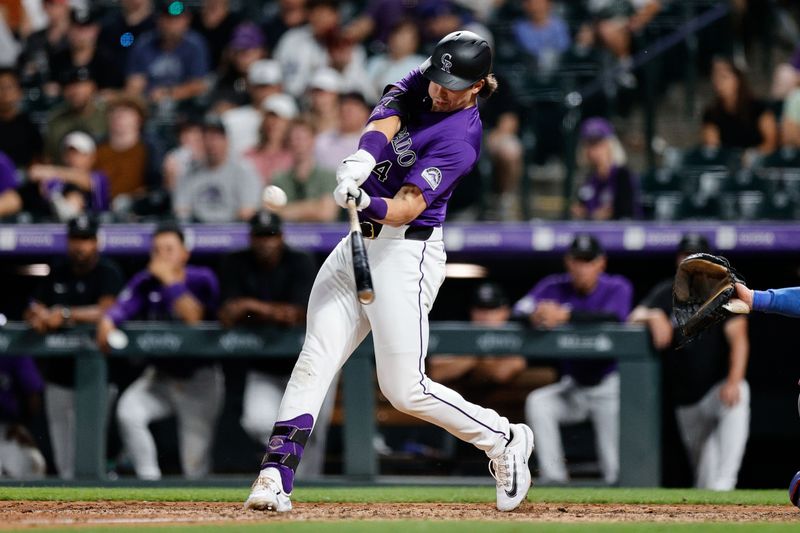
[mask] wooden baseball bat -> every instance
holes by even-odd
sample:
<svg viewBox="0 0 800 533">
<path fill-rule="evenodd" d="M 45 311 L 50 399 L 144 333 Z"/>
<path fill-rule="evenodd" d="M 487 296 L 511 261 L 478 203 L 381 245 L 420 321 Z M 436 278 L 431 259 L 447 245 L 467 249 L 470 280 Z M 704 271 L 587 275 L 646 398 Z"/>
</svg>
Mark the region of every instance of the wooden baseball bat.
<svg viewBox="0 0 800 533">
<path fill-rule="evenodd" d="M 357 297 L 362 304 L 367 305 L 373 302 L 375 297 L 365 244 L 358 217 L 354 198 L 348 197 L 347 201 L 350 229 L 351 247 L 355 280 L 356 284 Z"/>
</svg>

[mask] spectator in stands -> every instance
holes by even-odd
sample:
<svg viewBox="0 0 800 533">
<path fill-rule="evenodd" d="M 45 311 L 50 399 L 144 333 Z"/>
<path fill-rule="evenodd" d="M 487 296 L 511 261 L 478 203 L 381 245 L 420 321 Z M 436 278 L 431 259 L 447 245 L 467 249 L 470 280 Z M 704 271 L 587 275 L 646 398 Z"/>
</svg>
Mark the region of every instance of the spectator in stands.
<svg viewBox="0 0 800 533">
<path fill-rule="evenodd" d="M 339 96 L 342 91 L 343 83 L 340 74 L 333 69 L 327 68 L 322 68 L 315 72 L 309 86 L 310 105 L 309 113 L 318 133 L 334 130 L 338 128 L 340 116 L 339 109 Z"/>
<path fill-rule="evenodd" d="M 800 45 L 798 45 L 792 55 L 789 62 L 779 64 L 774 70 L 771 91 L 771 96 L 773 100 L 784 100 L 794 90 L 800 87 Z"/>
<path fill-rule="evenodd" d="M 108 138 L 98 146 L 95 168 L 108 176 L 112 201 L 121 195 L 129 197 L 141 196 L 147 192 L 160 186 L 160 163 L 157 150 L 151 143 L 146 142 L 142 135 L 143 128 L 147 117 L 146 105 L 140 98 L 122 94 L 111 100 L 107 106 Z"/>
<path fill-rule="evenodd" d="M 16 190 L 18 186 L 17 173 L 14 163 L 4 152 L 0 151 L 0 220 L 14 215 L 22 209 L 22 200 L 19 194 Z"/>
<path fill-rule="evenodd" d="M 456 355 L 438 355 L 426 360 L 427 376 L 435 382 L 445 384 L 464 380 L 471 383 L 501 385 L 508 384 L 526 368 L 526 360 L 521 356 L 490 356 Z M 486 326 L 501 326 L 508 323 L 512 309 L 504 290 L 496 283 L 486 282 L 480 284 L 473 294 L 469 311 L 471 323 Z"/>
<path fill-rule="evenodd" d="M 394 0 L 369 0 L 364 10 L 344 28 L 344 35 L 355 42 L 370 41 L 368 48 L 372 50 L 384 50 L 389 45 L 390 37 L 390 32 L 404 20 L 419 20 L 416 16 L 417 2 L 398 2 Z"/>
<path fill-rule="evenodd" d="M 373 56 L 368 62 L 366 68 L 372 87 L 373 94 L 381 95 L 387 86 L 400 80 L 412 70 L 420 65 L 426 58 L 416 52 L 420 45 L 419 29 L 414 21 L 410 19 L 403 19 L 393 27 L 388 37 L 387 49 L 385 53 Z"/>
<path fill-rule="evenodd" d="M 14 20 L 9 17 L 9 9 L 8 0 L 1 7 L 5 8 L 0 11 L 0 67 L 5 68 L 12 67 L 16 64 L 21 51 L 21 47 L 17 37 L 20 34 L 15 30 Z M 21 6 L 17 3 L 17 7 L 21 9 Z"/>
<path fill-rule="evenodd" d="M 26 168 L 35 161 L 42 160 L 43 141 L 38 127 L 32 121 L 29 115 L 22 111 L 22 102 L 23 96 L 18 77 L 13 69 L 0 69 L 0 152 L 4 152 L 14 163 L 19 168 Z"/>
<path fill-rule="evenodd" d="M 778 130 L 775 116 L 765 102 L 755 97 L 743 72 L 728 59 L 718 57 L 713 60 L 711 78 L 714 94 L 714 101 L 704 109 L 702 121 L 702 144 L 706 146 L 719 146 L 747 151 L 744 158 L 745 165 L 752 162 L 754 155 L 764 155 L 772 152 L 777 148 Z"/>
<path fill-rule="evenodd" d="M 219 366 L 205 359 L 197 360 L 158 358 L 147 366 L 141 376 L 122 393 L 117 406 L 117 419 L 123 444 L 132 460 L 137 477 L 144 479 L 161 479 L 155 442 L 147 425 L 175 414 L 177 420 L 181 467 L 184 475 L 194 479 L 206 476 L 211 470 L 212 446 L 216 422 L 224 400 L 224 377 Z M 219 294 L 218 281 L 212 270 L 204 267 L 188 265 L 190 254 L 186 247 L 182 230 L 174 224 L 166 223 L 159 226 L 153 234 L 149 266 L 134 276 L 121 292 L 117 301 L 105 314 L 97 327 L 97 343 L 104 350 L 109 351 L 108 335 L 128 320 L 144 320 L 191 325 L 215 316 Z"/>
<path fill-rule="evenodd" d="M 294 100 L 291 96 L 284 94 L 274 94 L 265 99 L 262 104 L 263 118 L 260 128 L 260 136 L 258 145 L 245 152 L 244 157 L 254 168 L 260 177 L 262 185 L 268 185 L 272 183 L 276 175 L 289 171 L 293 164 L 293 155 L 287 146 L 288 134 L 291 123 L 298 115 L 298 110 Z"/>
<path fill-rule="evenodd" d="M 239 325 L 292 327 L 304 324 L 307 304 L 316 271 L 312 256 L 289 247 L 284 243 L 281 220 L 276 214 L 261 210 L 250 221 L 250 248 L 226 256 L 221 267 L 221 286 L 222 302 L 218 318 L 226 328 Z M 241 425 L 252 439 L 263 443 L 269 434 L 276 419 L 282 395 L 295 361 L 290 359 L 256 361 L 249 363 L 244 392 Z M 311 453 L 311 464 L 303 468 L 304 474 L 319 475 L 323 470 L 326 435 L 336 392 L 333 386 L 331 392 L 325 400 L 306 454 Z M 310 457 L 304 454 L 304 461 Z"/>
<path fill-rule="evenodd" d="M 95 139 L 105 137 L 107 125 L 104 106 L 97 100 L 97 86 L 93 71 L 87 67 L 80 67 L 64 72 L 62 80 L 62 92 L 64 99 L 64 103 L 52 110 L 47 119 L 47 132 L 45 138 L 45 148 L 46 158 L 55 163 L 61 163 L 63 139 L 70 131 L 79 130 L 87 132 Z"/>
<path fill-rule="evenodd" d="M 179 1 L 159 0 L 160 4 L 156 30 L 141 35 L 131 51 L 127 68 L 126 90 L 132 94 L 146 97 L 151 102 L 157 104 L 164 100 L 178 102 L 194 98 L 205 92 L 207 87 L 206 78 L 209 71 L 208 49 L 203 37 L 190 29 L 191 17 L 184 3 Z"/>
<path fill-rule="evenodd" d="M 314 130 L 312 124 L 306 120 L 298 119 L 292 123 L 288 132 L 288 148 L 293 157 L 292 167 L 286 172 L 276 175 L 272 183 L 284 190 L 288 198 L 288 204 L 277 212 L 285 220 L 303 222 L 332 222 L 340 215 L 331 193 L 336 185 L 335 172 L 322 169 L 314 158 Z"/>
<path fill-rule="evenodd" d="M 467 5 L 463 2 L 458 3 L 452 0 L 421 0 L 416 9 L 416 19 L 421 21 L 423 43 L 426 49 L 430 49 L 442 38 L 452 32 L 462 29 L 471 31 L 485 38 L 493 46 L 494 40 L 492 34 L 486 26 L 476 20 L 471 6 Z"/>
<path fill-rule="evenodd" d="M 352 92 L 342 94 L 339 98 L 339 123 L 337 129 L 322 132 L 317 135 L 315 143 L 315 156 L 317 163 L 321 169 L 330 171 L 335 173 L 336 169 L 341 163 L 343 159 L 358 149 L 359 140 L 363 129 L 363 125 L 367 123 L 371 110 L 361 93 Z"/>
<path fill-rule="evenodd" d="M 262 29 L 266 37 L 268 49 L 274 50 L 279 40 L 287 31 L 301 26 L 307 23 L 307 17 L 306 0 L 279 0 L 274 6 L 265 5 L 265 11 L 271 7 L 272 9 L 266 16 L 262 25 Z"/>
<path fill-rule="evenodd" d="M 278 61 L 267 59 L 255 61 L 249 68 L 247 78 L 247 90 L 250 102 L 222 112 L 222 118 L 228 132 L 231 153 L 237 155 L 242 154 L 256 147 L 259 143 L 260 132 L 264 117 L 262 112 L 263 104 L 268 97 L 282 92 L 282 75 Z"/>
<path fill-rule="evenodd" d="M 156 26 L 152 0 L 120 0 L 118 9 L 111 10 L 103 20 L 98 42 L 101 48 L 113 54 L 116 63 L 125 69 L 128 63 L 130 53 L 140 36 L 154 30 Z"/>
<path fill-rule="evenodd" d="M 56 79 L 62 78 L 63 73 L 82 67 L 88 67 L 94 75 L 95 82 L 100 90 L 106 90 L 121 89 L 124 84 L 123 70 L 124 66 L 119 64 L 113 54 L 108 51 L 97 46 L 100 25 L 97 13 L 89 9 L 72 9 L 70 17 L 70 24 L 68 34 L 68 47 L 52 55 L 50 62 L 50 68 L 53 75 Z"/>
<path fill-rule="evenodd" d="M 569 481 L 559 429 L 560 424 L 578 423 L 588 419 L 593 422 L 598 457 L 603 478 L 609 484 L 616 482 L 619 470 L 619 377 L 615 360 L 610 359 L 593 361 L 569 360 L 561 363 L 561 381 L 530 392 L 526 402 L 526 418 L 529 425 L 537 428 L 535 452 L 537 456 L 542 481 L 563 483 Z M 578 234 L 570 246 L 565 258 L 566 274 L 547 276 L 514 306 L 514 315 L 527 318 L 533 327 L 547 329 L 570 323 L 605 322 L 621 322 L 626 320 L 632 305 L 632 283 L 622 276 L 605 274 L 606 256 L 598 240 L 590 234 Z"/>
<path fill-rule="evenodd" d="M 382 91 L 376 93 L 366 71 L 367 56 L 363 47 L 347 38 L 340 32 L 328 39 L 326 44 L 328 57 L 328 65 L 340 74 L 343 92 L 361 92 L 369 102 L 376 102 Z"/>
<path fill-rule="evenodd" d="M 185 116 L 178 121 L 176 126 L 178 141 L 178 145 L 165 155 L 162 170 L 164 189 L 174 192 L 180 180 L 185 176 L 197 172 L 204 164 L 206 158 L 203 140 L 203 131 L 202 122 L 190 116 Z"/>
<path fill-rule="evenodd" d="M 745 377 L 749 352 L 748 323 L 746 315 L 736 315 L 713 327 L 697 339 L 678 349 L 684 340 L 675 324 L 672 308 L 672 277 L 655 286 L 630 315 L 629 321 L 647 325 L 652 336 L 654 347 L 663 353 L 667 402 L 674 410 L 680 433 L 694 471 L 694 486 L 701 489 L 722 490 L 733 490 L 736 486 L 738 474 L 749 433 L 750 409 L 750 389 Z M 710 247 L 707 240 L 700 234 L 687 234 L 682 239 L 678 247 L 677 264 L 689 255 L 697 252 L 710 253 Z"/>
<path fill-rule="evenodd" d="M 195 220 L 201 222 L 228 222 L 249 220 L 260 205 L 261 187 L 258 177 L 249 165 L 242 163 L 239 159 L 230 156 L 225 128 L 220 118 L 214 115 L 208 115 L 203 124 L 203 143 L 205 151 L 205 164 L 194 172 L 184 175 L 178 182 L 174 193 L 173 204 L 175 214 L 182 220 Z"/>
<path fill-rule="evenodd" d="M 94 217 L 82 215 L 69 221 L 67 228 L 67 247 L 66 256 L 55 261 L 48 275 L 39 282 L 30 304 L 25 313 L 25 320 L 37 333 L 44 334 L 79 324 L 95 325 L 113 304 L 123 285 L 123 277 L 119 268 L 112 260 L 100 256 L 97 237 L 98 225 Z M 63 480 L 74 478 L 76 439 L 74 386 L 75 365 L 73 358 L 47 358 L 39 361 L 45 380 L 45 406 L 51 445 L 58 474 Z"/>
<path fill-rule="evenodd" d="M 626 167 L 624 152 L 614 133 L 613 127 L 609 121 L 600 117 L 593 117 L 586 120 L 581 126 L 580 136 L 584 144 L 584 154 L 590 171 L 577 191 L 577 197 L 571 208 L 573 219 L 612 220 L 639 218 L 641 214 L 638 178 Z"/>
<path fill-rule="evenodd" d="M 794 89 L 787 97 L 784 103 L 781 119 L 781 141 L 783 146 L 800 149 L 800 89 Z"/>
<path fill-rule="evenodd" d="M 50 62 L 52 57 L 68 48 L 67 36 L 70 25 L 70 4 L 68 0 L 44 0 L 43 3 L 48 22 L 46 27 L 33 33 L 26 38 L 22 53 L 18 60 L 18 71 L 23 85 L 27 87 L 41 87 L 47 96 L 55 96 L 59 93 L 58 79 L 50 73 Z"/>
<path fill-rule="evenodd" d="M 516 43 L 523 51 L 536 59 L 539 71 L 550 72 L 558 65 L 559 56 L 571 47 L 571 39 L 568 26 L 562 18 L 552 13 L 551 0 L 524 0 L 523 7 L 527 18 L 516 20 L 513 26 L 513 31 Z"/>
<path fill-rule="evenodd" d="M 217 106 L 221 100 L 231 107 L 243 105 L 249 101 L 251 96 L 248 92 L 248 83 L 247 78 L 251 66 L 266 56 L 264 36 L 258 26 L 250 22 L 245 22 L 236 26 L 231 39 L 226 48 L 227 52 L 224 63 L 220 68 L 220 75 L 215 85 L 211 99 Z"/>
<path fill-rule="evenodd" d="M 235 28 L 240 24 L 240 17 L 235 13 L 231 11 L 229 0 L 203 0 L 199 13 L 193 19 L 193 29 L 204 38 L 209 48 L 210 70 L 216 71 L 222 65 L 225 48 L 229 46 L 235 33 Z M 241 71 L 246 72 L 246 69 Z"/>
<path fill-rule="evenodd" d="M 17 479 L 33 479 L 45 477 L 46 469 L 46 461 L 36 446 L 35 440 L 23 423 L 39 408 L 41 401 L 40 396 L 44 384 L 31 357 L 3 356 L 0 360 L 0 477 L 6 476 Z"/>
<path fill-rule="evenodd" d="M 110 205 L 109 186 L 109 179 L 103 172 L 93 169 L 96 158 L 96 144 L 88 133 L 77 130 L 68 134 L 63 141 L 63 165 L 54 165 L 36 164 L 31 166 L 28 173 L 28 182 L 38 190 L 40 200 L 47 208 L 35 207 L 31 210 L 41 214 L 45 211 L 51 211 L 59 221 L 66 221 L 82 213 L 99 213 L 108 210 Z M 35 199 L 32 203 L 36 205 Z M 30 205 L 30 201 L 25 204 Z"/>
</svg>

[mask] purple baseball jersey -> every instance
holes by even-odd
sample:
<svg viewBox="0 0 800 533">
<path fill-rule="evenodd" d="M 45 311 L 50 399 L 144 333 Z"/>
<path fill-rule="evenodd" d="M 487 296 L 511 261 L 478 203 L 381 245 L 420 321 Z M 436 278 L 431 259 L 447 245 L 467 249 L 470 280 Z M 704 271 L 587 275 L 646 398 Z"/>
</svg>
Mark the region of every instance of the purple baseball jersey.
<svg viewBox="0 0 800 533">
<path fill-rule="evenodd" d="M 106 314 L 118 325 L 125 321 L 134 319 L 163 321 L 178 320 L 173 311 L 174 302 L 182 293 L 174 290 L 174 286 L 165 286 L 148 271 L 144 270 L 135 275 L 121 292 L 115 304 Z M 213 271 L 208 268 L 190 265 L 186 267 L 186 274 L 185 285 L 189 292 L 203 304 L 207 315 L 212 314 L 217 306 L 219 295 L 219 288 L 218 281 Z"/>
<path fill-rule="evenodd" d="M 93 171 L 90 173 L 91 185 L 91 190 L 83 193 L 86 200 L 87 207 L 87 211 L 96 212 L 108 211 L 110 207 L 110 187 L 108 178 L 102 171 Z M 58 193 L 63 194 L 68 187 L 65 182 L 59 179 L 54 179 L 46 182 L 46 188 L 48 196 Z M 71 189 L 76 189 L 73 185 Z"/>
<path fill-rule="evenodd" d="M 10 189 L 15 189 L 17 186 L 16 169 L 12 160 L 4 153 L 0 151 L 0 193 Z"/>
<path fill-rule="evenodd" d="M 362 186 L 369 195 L 392 198 L 404 184 L 415 184 L 422 192 L 428 207 L 409 225 L 416 226 L 440 226 L 444 221 L 447 209 L 447 203 L 460 179 L 472 169 L 479 157 L 482 134 L 482 125 L 477 106 L 448 113 L 428 111 L 425 102 L 429 81 L 416 69 L 394 85 L 411 95 L 410 101 L 418 102 L 419 110 L 411 112 L 412 118 L 382 150 L 370 177 Z M 370 120 L 387 116 L 374 112 Z"/>
<path fill-rule="evenodd" d="M 512 313 L 516 316 L 526 316 L 534 312 L 538 303 L 542 301 L 554 301 L 567 306 L 571 309 L 573 320 L 577 320 L 579 315 L 584 315 L 586 321 L 591 321 L 592 314 L 597 314 L 597 320 L 613 320 L 624 322 L 631 310 L 633 291 L 631 282 L 621 275 L 600 274 L 595 290 L 589 294 L 577 293 L 568 274 L 557 274 L 546 277 L 538 283 L 520 300 L 515 305 Z M 595 360 L 593 361 L 565 361 L 561 367 L 562 374 L 571 375 L 579 384 L 590 385 L 597 384 L 606 375 L 617 368 L 614 360 Z"/>
<path fill-rule="evenodd" d="M 589 215 L 601 208 L 610 206 L 613 212 L 612 219 L 641 218 L 641 206 L 639 201 L 638 180 L 627 168 L 614 165 L 607 179 L 601 178 L 596 172 L 590 175 L 578 191 L 578 200 L 587 210 Z"/>
<path fill-rule="evenodd" d="M 20 394 L 30 394 L 42 392 L 44 385 L 43 381 L 31 357 L 1 357 L 0 362 L 0 421 L 14 421 L 18 419 L 21 413 Z"/>
</svg>

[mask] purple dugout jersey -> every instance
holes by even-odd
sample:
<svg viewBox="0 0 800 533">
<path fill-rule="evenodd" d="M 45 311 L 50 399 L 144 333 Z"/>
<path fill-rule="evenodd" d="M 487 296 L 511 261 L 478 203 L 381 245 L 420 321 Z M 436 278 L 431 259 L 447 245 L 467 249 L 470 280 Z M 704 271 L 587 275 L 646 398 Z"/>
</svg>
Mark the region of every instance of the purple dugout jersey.
<svg viewBox="0 0 800 533">
<path fill-rule="evenodd" d="M 182 294 L 182 290 L 178 291 L 175 286 L 165 286 L 148 271 L 144 270 L 135 275 L 122 291 L 115 304 L 106 314 L 117 325 L 131 319 L 167 321 L 177 320 L 173 312 L 173 306 L 176 299 Z M 207 315 L 214 312 L 217 306 L 219 295 L 219 288 L 218 281 L 213 271 L 205 267 L 187 266 L 185 284 L 189 292 L 203 304 Z"/>
<path fill-rule="evenodd" d="M 17 185 L 16 170 L 14 163 L 5 153 L 0 152 L 0 194 L 10 189 L 15 189 Z"/>
<path fill-rule="evenodd" d="M 0 421 L 16 421 L 20 415 L 20 394 L 26 395 L 41 392 L 44 387 L 43 381 L 31 357 L 1 357 L 0 362 Z"/>
<path fill-rule="evenodd" d="M 631 282 L 621 275 L 600 274 L 596 288 L 592 293 L 585 295 L 576 292 L 568 274 L 558 274 L 549 276 L 541 280 L 520 300 L 514 306 L 513 315 L 517 317 L 531 315 L 540 301 L 554 301 L 569 307 L 573 314 L 573 321 L 578 319 L 578 315 L 584 315 L 586 322 L 592 321 L 592 314 L 597 313 L 597 321 L 606 320 L 614 320 L 624 322 L 631 310 L 633 291 Z M 567 361 L 562 364 L 562 374 L 570 375 L 579 383 L 585 385 L 596 385 L 604 376 L 616 369 L 616 362 L 605 360 L 588 361 Z"/>
<path fill-rule="evenodd" d="M 423 75 L 416 69 L 394 85 L 410 95 L 410 101 L 419 107 L 418 111 L 410 110 L 411 119 L 382 150 L 370 177 L 361 187 L 370 195 L 391 198 L 406 184 L 416 185 L 422 192 L 428 207 L 409 225 L 416 226 L 441 226 L 446 216 L 447 203 L 460 179 L 472 169 L 479 157 L 482 134 L 482 126 L 477 106 L 449 113 L 436 113 L 428 111 L 430 104 L 425 104 L 429 82 Z M 377 112 L 372 115 L 371 120 L 388 116 Z"/>
</svg>

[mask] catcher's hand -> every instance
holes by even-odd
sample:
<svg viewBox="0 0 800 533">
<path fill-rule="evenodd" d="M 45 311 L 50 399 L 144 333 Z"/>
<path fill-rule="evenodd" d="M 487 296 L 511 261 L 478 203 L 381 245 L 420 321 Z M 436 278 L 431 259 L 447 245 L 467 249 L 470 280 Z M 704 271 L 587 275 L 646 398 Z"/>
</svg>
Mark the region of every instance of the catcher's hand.
<svg viewBox="0 0 800 533">
<path fill-rule="evenodd" d="M 673 308 L 676 319 L 687 342 L 692 340 L 699 334 L 713 325 L 734 314 L 747 314 L 751 308 L 743 301 L 735 297 L 736 293 L 735 284 L 745 282 L 725 258 L 703 253 L 687 256 L 679 265 L 673 285 Z"/>
</svg>

